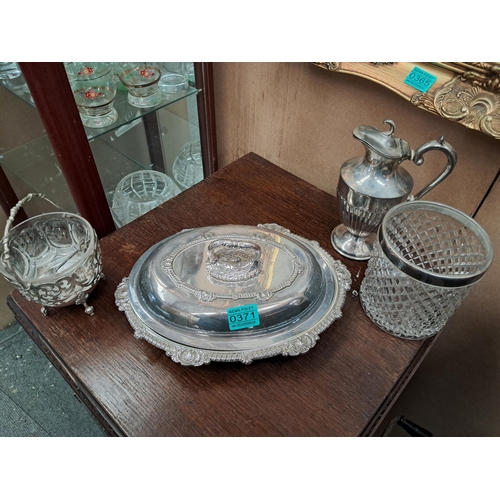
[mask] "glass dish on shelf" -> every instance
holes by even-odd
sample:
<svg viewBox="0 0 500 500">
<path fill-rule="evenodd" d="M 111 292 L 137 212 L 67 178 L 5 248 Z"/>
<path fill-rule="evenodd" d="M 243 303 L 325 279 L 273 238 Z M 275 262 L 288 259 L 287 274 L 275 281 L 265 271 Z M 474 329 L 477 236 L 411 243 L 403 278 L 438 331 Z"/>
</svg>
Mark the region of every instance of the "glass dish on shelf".
<svg viewBox="0 0 500 500">
<path fill-rule="evenodd" d="M 184 145 L 180 153 L 174 161 L 173 170 L 173 174 L 174 180 L 185 190 L 204 179 L 204 175 L 200 141 L 190 142 Z"/>
<path fill-rule="evenodd" d="M 185 91 L 188 87 L 188 70 L 186 64 L 188 63 L 180 62 L 164 62 L 161 65 L 162 74 L 159 82 L 159 86 L 162 92 L 166 94 L 170 94 Z"/>
<path fill-rule="evenodd" d="M 113 194 L 111 212 L 116 225 L 120 227 L 132 221 L 180 193 L 181 191 L 172 179 L 164 173 L 152 170 L 142 170 L 126 175 L 118 184 Z"/>
</svg>

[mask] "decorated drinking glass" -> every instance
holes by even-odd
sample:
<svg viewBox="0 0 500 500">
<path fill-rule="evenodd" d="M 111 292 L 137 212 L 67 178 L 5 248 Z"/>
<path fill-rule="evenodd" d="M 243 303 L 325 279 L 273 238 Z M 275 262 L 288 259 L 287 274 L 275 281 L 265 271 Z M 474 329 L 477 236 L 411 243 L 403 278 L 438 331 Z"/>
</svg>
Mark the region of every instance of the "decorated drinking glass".
<svg viewBox="0 0 500 500">
<path fill-rule="evenodd" d="M 74 62 L 65 64 L 70 84 L 83 124 L 88 127 L 95 128 L 100 128 L 108 126 L 114 123 L 118 119 L 118 114 L 114 106 L 114 101 L 116 94 L 116 86 L 111 64 L 104 62 Z"/>
<path fill-rule="evenodd" d="M 115 71 L 121 81 L 128 91 L 128 102 L 133 106 L 140 108 L 148 108 L 159 104 L 162 100 L 163 96 L 158 86 L 161 75 L 159 63 L 153 62 L 121 62 L 115 64 Z"/>
</svg>

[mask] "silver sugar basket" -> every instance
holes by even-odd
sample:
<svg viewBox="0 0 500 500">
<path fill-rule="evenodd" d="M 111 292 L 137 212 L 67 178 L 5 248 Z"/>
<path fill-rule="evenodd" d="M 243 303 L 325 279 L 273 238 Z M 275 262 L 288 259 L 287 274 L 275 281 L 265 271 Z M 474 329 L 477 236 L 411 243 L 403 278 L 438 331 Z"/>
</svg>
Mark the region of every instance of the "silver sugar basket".
<svg viewBox="0 0 500 500">
<path fill-rule="evenodd" d="M 0 273 L 28 300 L 42 305 L 41 311 L 44 315 L 48 314 L 48 307 L 62 307 L 72 305 L 83 305 L 87 314 L 92 315 L 95 309 L 87 304 L 88 296 L 94 289 L 100 279 L 104 277 L 102 270 L 102 260 L 97 236 L 91 224 L 81 216 L 63 211 L 43 195 L 38 193 L 31 193 L 17 203 L 12 209 L 6 225 L 0 248 Z M 21 207 L 35 197 L 40 197 L 55 206 L 59 211 L 38 215 L 28 219 L 13 227 L 14 218 Z"/>
</svg>

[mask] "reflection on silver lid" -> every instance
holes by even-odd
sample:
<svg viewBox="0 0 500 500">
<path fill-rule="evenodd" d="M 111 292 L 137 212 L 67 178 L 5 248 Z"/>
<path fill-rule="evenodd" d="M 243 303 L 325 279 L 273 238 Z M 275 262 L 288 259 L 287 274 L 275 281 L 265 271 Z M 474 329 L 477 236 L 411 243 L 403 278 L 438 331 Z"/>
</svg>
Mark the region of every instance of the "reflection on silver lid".
<svg viewBox="0 0 500 500">
<path fill-rule="evenodd" d="M 273 224 L 254 227 L 237 225 L 215 226 L 185 230 L 156 244 L 137 261 L 129 276 L 122 281 L 116 292 L 117 304 L 125 312 L 138 337 L 143 338 L 164 349 L 175 360 L 187 365 L 202 364 L 213 360 L 228 361 L 237 360 L 248 362 L 254 359 L 280 354 L 294 354 L 292 342 L 298 350 L 295 354 L 306 351 L 315 344 L 318 334 L 326 328 L 338 317 L 350 284 L 350 275 L 344 265 L 335 260 L 316 243 L 292 234 L 286 229 Z M 259 321 L 234 329 L 228 318 L 228 310 L 242 306 L 252 306 Z M 185 358 L 179 358 L 181 350 Z"/>
</svg>

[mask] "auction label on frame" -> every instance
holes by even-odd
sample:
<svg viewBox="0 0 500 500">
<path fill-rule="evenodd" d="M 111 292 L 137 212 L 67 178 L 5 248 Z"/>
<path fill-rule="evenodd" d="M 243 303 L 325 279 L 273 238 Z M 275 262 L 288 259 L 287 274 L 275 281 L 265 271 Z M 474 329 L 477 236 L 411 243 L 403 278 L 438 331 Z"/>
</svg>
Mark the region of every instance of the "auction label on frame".
<svg viewBox="0 0 500 500">
<path fill-rule="evenodd" d="M 257 304 L 249 304 L 247 305 L 241 306 L 233 308 L 229 308 L 226 310 L 228 319 L 229 327 L 231 331 L 240 329 L 249 328 L 260 325 L 260 321 L 258 312 L 258 308 Z"/>
<path fill-rule="evenodd" d="M 404 84 L 405 83 L 422 92 L 427 92 L 437 79 L 437 77 L 415 66 L 404 80 Z"/>
</svg>

